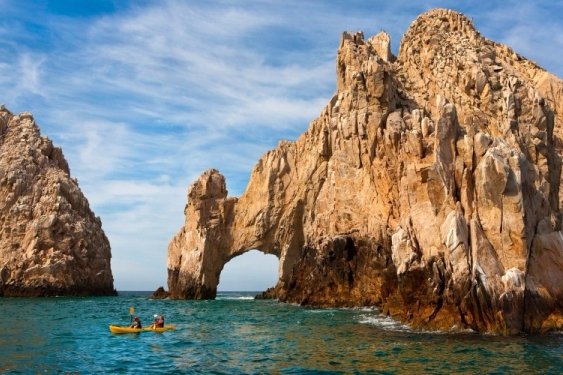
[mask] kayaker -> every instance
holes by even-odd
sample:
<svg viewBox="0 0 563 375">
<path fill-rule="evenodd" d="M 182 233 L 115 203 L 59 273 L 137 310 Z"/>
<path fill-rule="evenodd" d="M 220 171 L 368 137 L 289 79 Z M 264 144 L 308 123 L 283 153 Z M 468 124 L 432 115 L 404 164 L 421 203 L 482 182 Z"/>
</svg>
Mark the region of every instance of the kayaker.
<svg viewBox="0 0 563 375">
<path fill-rule="evenodd" d="M 156 315 L 155 313 L 154 318 L 154 322 L 153 324 L 155 328 L 160 327 L 160 328 L 164 327 L 164 317 L 161 315 Z"/>
<path fill-rule="evenodd" d="M 133 322 L 130 327 L 131 328 L 136 328 L 141 329 L 142 327 L 142 325 L 139 317 L 137 316 L 136 316 L 133 321 Z"/>
</svg>

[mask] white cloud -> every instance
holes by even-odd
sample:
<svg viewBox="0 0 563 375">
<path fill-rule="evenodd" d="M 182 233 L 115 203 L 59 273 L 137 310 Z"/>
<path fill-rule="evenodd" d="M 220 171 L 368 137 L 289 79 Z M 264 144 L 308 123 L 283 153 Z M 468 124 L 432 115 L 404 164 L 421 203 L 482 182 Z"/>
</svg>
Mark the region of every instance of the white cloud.
<svg viewBox="0 0 563 375">
<path fill-rule="evenodd" d="M 36 56 L 26 53 L 21 55 L 20 55 L 18 63 L 19 71 L 18 77 L 19 75 L 18 83 L 20 86 L 20 90 L 34 94 L 43 95 L 42 87 L 44 86 L 41 80 L 42 72 L 42 66 L 45 59 L 41 56 Z"/>
<path fill-rule="evenodd" d="M 307 120 L 312 111 L 303 111 L 303 106 L 310 108 L 301 97 L 292 98 L 296 92 L 305 92 L 304 87 L 320 87 L 323 99 L 327 99 L 326 87 L 333 82 L 333 65 L 327 61 L 312 61 L 307 64 L 274 67 L 264 63 L 263 57 L 250 47 L 241 43 L 254 29 L 267 26 L 267 22 L 276 22 L 265 16 L 259 16 L 249 11 L 226 9 L 225 14 L 212 9 L 194 9 L 178 2 L 166 2 L 165 5 L 133 13 L 124 19 L 105 18 L 94 26 L 89 34 L 91 43 L 96 47 L 81 59 L 89 61 L 102 85 L 140 96 L 151 103 L 150 114 L 160 118 L 171 116 L 177 121 L 196 121 L 202 125 L 213 129 L 235 127 L 259 122 L 261 127 L 266 125 L 278 127 L 289 119 L 293 122 Z M 270 106 L 271 110 L 267 116 L 261 115 L 258 109 Z M 273 109 L 269 102 L 285 102 Z"/>
<path fill-rule="evenodd" d="M 3 61 L 0 62 L 0 85 L 6 88 L 2 100 L 9 102 L 16 102 L 28 97 L 37 96 L 45 97 L 45 82 L 43 81 L 44 71 L 45 56 L 39 53 L 24 52 L 18 55 L 3 55 Z"/>
<path fill-rule="evenodd" d="M 111 195 L 106 197 L 100 206 L 103 217 L 103 229 L 111 240 L 113 252 L 112 267 L 116 284 L 120 286 L 121 290 L 150 290 L 162 285 L 166 287 L 166 248 L 169 241 L 183 223 L 183 204 L 177 204 L 186 200 L 185 187 L 156 183 L 146 183 L 142 184 L 119 181 L 109 182 L 106 192 Z M 145 272 L 137 273 L 135 267 L 143 268 Z"/>
</svg>

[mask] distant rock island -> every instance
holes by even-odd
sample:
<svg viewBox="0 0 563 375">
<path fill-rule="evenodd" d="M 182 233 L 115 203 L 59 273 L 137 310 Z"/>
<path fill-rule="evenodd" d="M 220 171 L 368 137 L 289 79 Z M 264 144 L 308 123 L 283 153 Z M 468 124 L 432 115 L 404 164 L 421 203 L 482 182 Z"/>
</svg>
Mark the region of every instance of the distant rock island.
<svg viewBox="0 0 563 375">
<path fill-rule="evenodd" d="M 78 182 L 70 176 L 69 168 L 61 150 L 53 145 L 49 139 L 42 136 L 31 114 L 25 113 L 14 115 L 1 105 L 0 110 L 0 296 L 61 296 L 116 295 L 110 266 L 111 252 L 109 242 L 102 229 L 100 219 L 93 214 L 86 199 L 78 187 Z"/>
<path fill-rule="evenodd" d="M 465 330 L 503 334 L 557 330 L 563 329 L 563 234 L 561 230 L 561 155 L 563 135 L 563 81 L 505 46 L 482 37 L 465 15 L 446 9 L 433 9 L 417 17 L 403 37 L 397 58 L 390 51 L 390 38 L 384 31 L 366 40 L 361 32 L 343 32 L 336 59 L 337 91 L 321 113 L 295 142 L 282 141 L 257 162 L 243 196 L 228 197 L 224 177 L 216 170 L 207 170 L 189 189 L 185 224 L 170 242 L 168 250 L 168 285 L 171 298 L 214 299 L 221 271 L 229 260 L 253 248 L 276 256 L 280 259 L 279 282 L 264 295 L 281 301 L 316 306 L 378 306 L 381 312 L 419 329 Z"/>
</svg>

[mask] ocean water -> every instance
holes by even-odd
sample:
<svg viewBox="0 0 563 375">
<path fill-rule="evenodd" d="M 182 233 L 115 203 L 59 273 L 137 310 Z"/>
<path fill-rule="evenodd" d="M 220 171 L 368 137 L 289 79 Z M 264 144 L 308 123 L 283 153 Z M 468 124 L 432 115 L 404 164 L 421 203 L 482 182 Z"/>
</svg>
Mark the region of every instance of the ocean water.
<svg viewBox="0 0 563 375">
<path fill-rule="evenodd" d="M 215 301 L 192 301 L 150 300 L 147 292 L 123 292 L 117 297 L 79 298 L 0 298 L 0 373 L 46 374 L 63 373 L 97 374 L 150 374 L 154 373 L 195 374 L 204 373 L 227 374 L 302 374 L 331 373 L 416 374 L 424 373 L 453 374 L 560 374 L 563 370 L 563 335 L 501 337 L 477 335 L 415 332 L 369 309 L 314 309 L 251 298 L 255 293 L 220 293 Z M 177 330 L 162 333 L 146 332 L 135 334 L 116 335 L 109 332 L 108 324 L 129 324 L 129 306 L 134 306 L 136 314 L 148 325 L 154 314 L 164 314 L 168 323 L 176 324 Z"/>
</svg>

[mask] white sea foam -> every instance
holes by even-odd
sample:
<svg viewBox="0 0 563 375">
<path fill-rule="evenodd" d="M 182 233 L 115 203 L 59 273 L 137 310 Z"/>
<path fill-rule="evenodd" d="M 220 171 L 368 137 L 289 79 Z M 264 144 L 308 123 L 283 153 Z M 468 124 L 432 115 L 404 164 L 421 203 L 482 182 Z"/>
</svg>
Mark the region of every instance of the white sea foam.
<svg viewBox="0 0 563 375">
<path fill-rule="evenodd" d="M 382 315 L 378 314 L 363 314 L 359 316 L 358 323 L 365 324 L 373 325 L 386 330 L 397 331 L 411 331 L 411 328 L 387 316 Z"/>
<path fill-rule="evenodd" d="M 330 313 L 334 314 L 334 312 L 339 311 L 336 309 L 325 308 L 321 309 L 308 309 L 304 310 L 308 313 L 312 313 L 315 314 L 319 313 L 323 314 L 326 313 Z"/>
<path fill-rule="evenodd" d="M 252 296 L 218 296 L 217 295 L 216 300 L 253 300 L 256 299 Z"/>
<path fill-rule="evenodd" d="M 352 308 L 355 310 L 365 312 L 377 312 L 380 310 L 377 307 L 373 306 L 366 306 L 362 307 Z"/>
</svg>

